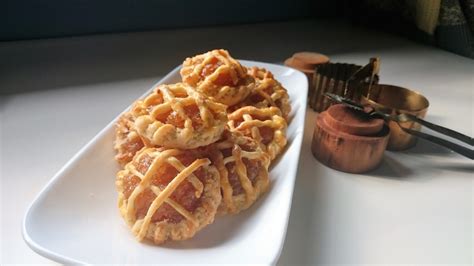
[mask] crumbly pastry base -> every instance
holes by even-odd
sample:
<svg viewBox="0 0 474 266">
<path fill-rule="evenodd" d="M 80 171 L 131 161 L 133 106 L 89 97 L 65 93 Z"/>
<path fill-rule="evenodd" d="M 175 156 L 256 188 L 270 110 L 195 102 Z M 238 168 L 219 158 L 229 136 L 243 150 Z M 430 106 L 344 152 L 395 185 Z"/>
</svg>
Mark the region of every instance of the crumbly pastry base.
<svg viewBox="0 0 474 266">
<path fill-rule="evenodd" d="M 222 198 L 220 190 L 219 179 L 219 173 L 214 166 L 208 165 L 203 168 L 207 177 L 203 189 L 200 200 L 201 205 L 192 212 L 193 220 L 184 219 L 178 223 L 173 223 L 166 220 L 155 222 L 149 224 L 144 235 L 140 235 L 140 230 L 144 222 L 144 218 L 136 220 L 129 220 L 128 200 L 123 193 L 124 189 L 123 178 L 130 173 L 125 170 L 119 171 L 117 175 L 116 185 L 118 192 L 118 206 L 122 216 L 129 226 L 136 237 L 140 241 L 147 239 L 156 244 L 161 244 L 169 240 L 175 241 L 188 239 L 192 237 L 204 227 L 213 222 Z"/>
<path fill-rule="evenodd" d="M 118 121 L 116 124 L 115 135 L 114 148 L 116 152 L 115 160 L 122 166 L 123 166 L 132 160 L 136 152 L 137 152 L 142 148 L 135 150 L 136 149 L 131 150 L 127 148 L 128 144 L 134 142 L 142 144 L 142 147 L 145 146 L 143 140 L 138 133 L 134 129 L 134 123 L 132 114 L 129 110 L 118 119 Z"/>
<path fill-rule="evenodd" d="M 140 134 L 141 135 L 145 136 L 147 142 L 154 146 L 159 146 L 182 149 L 192 149 L 208 145 L 216 141 L 221 135 L 224 130 L 224 125 L 218 125 L 209 127 L 205 130 L 196 131 L 189 128 L 178 128 L 172 125 L 157 121 L 149 115 L 141 116 L 136 119 L 135 126 Z"/>
</svg>

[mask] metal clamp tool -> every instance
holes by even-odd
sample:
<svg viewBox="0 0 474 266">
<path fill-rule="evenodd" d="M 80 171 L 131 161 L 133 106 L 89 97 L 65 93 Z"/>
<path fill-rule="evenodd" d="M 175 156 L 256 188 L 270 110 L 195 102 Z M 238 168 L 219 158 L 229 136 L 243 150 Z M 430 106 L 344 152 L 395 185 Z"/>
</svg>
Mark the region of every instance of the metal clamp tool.
<svg viewBox="0 0 474 266">
<path fill-rule="evenodd" d="M 443 135 L 458 140 L 467 144 L 472 147 L 474 144 L 473 138 L 448 128 L 437 125 L 424 120 L 413 115 L 403 113 L 396 115 L 392 115 L 376 110 L 372 107 L 368 106 L 364 106 L 351 100 L 335 94 L 329 93 L 325 93 L 325 96 L 334 101 L 345 105 L 358 111 L 362 112 L 366 115 L 378 118 L 382 118 L 386 121 L 393 121 L 397 123 L 402 130 L 410 134 L 449 149 L 472 160 L 474 159 L 474 152 L 472 148 L 471 149 L 442 138 L 400 126 L 400 123 L 408 121 L 417 123 Z"/>
</svg>

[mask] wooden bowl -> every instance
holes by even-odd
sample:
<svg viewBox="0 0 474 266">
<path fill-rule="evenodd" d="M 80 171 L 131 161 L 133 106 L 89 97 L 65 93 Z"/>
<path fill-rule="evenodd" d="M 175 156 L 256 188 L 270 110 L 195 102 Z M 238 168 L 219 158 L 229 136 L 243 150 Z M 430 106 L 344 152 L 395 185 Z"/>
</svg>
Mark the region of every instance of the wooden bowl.
<svg viewBox="0 0 474 266">
<path fill-rule="evenodd" d="M 393 85 L 379 84 L 375 84 L 371 86 L 370 92 L 368 91 L 368 87 L 364 87 L 362 93 L 364 95 L 361 99 L 362 103 L 370 105 L 377 110 L 388 114 L 395 115 L 405 113 L 413 115 L 423 119 L 426 115 L 429 105 L 428 99 L 421 94 L 413 90 Z M 406 133 L 400 126 L 418 131 L 421 129 L 421 125 L 414 122 L 400 122 L 400 124 L 389 120 L 388 125 L 391 132 L 388 144 L 388 150 L 398 151 L 407 149 L 416 145 L 417 138 L 413 135 Z"/>
</svg>

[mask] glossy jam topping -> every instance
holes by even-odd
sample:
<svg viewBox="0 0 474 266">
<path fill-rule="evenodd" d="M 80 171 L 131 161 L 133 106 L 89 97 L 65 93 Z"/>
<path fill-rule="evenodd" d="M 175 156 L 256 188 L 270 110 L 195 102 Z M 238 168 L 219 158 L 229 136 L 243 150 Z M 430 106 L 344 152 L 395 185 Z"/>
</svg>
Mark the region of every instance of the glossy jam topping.
<svg viewBox="0 0 474 266">
<path fill-rule="evenodd" d="M 193 128 L 196 129 L 202 126 L 203 122 L 200 113 L 199 109 L 196 105 L 192 104 L 194 105 L 189 105 L 184 107 L 184 111 L 186 115 L 186 116 L 190 118 L 192 122 Z M 166 119 L 166 123 L 171 124 L 179 128 L 184 128 L 185 120 L 180 114 L 175 111 L 173 111 L 169 113 Z"/>
<path fill-rule="evenodd" d="M 261 95 L 257 93 L 254 93 L 256 94 L 251 95 L 248 100 L 251 103 L 257 103 L 265 100 L 265 98 Z"/>
<path fill-rule="evenodd" d="M 159 91 L 157 91 L 153 97 L 148 97 L 145 101 L 146 106 L 148 106 L 148 111 L 151 112 L 154 107 L 158 105 L 163 103 L 163 97 L 161 92 Z"/>
<path fill-rule="evenodd" d="M 232 79 L 232 78 L 229 73 L 225 72 L 220 74 L 219 75 L 213 82 L 215 85 L 220 86 L 230 86 L 235 85 Z"/>
<path fill-rule="evenodd" d="M 234 196 L 246 193 L 245 192 L 240 181 L 240 178 L 236 170 L 236 166 L 234 162 L 231 162 L 226 165 L 228 172 L 228 177 L 230 184 L 232 188 L 232 195 Z M 262 167 L 258 160 L 250 160 L 243 157 L 242 161 L 246 167 L 247 175 L 252 184 L 255 185 L 259 172 Z"/>
<path fill-rule="evenodd" d="M 222 65 L 222 61 L 221 63 L 216 57 L 212 57 L 209 61 L 203 68 L 201 72 L 201 76 L 204 77 L 206 77 L 212 74 L 218 67 Z"/>
<path fill-rule="evenodd" d="M 265 127 L 260 127 L 259 130 L 260 134 L 262 138 L 261 140 L 263 144 L 268 145 L 273 139 L 274 134 L 274 130 L 272 128 L 264 126 Z"/>
<path fill-rule="evenodd" d="M 127 141 L 123 143 L 122 148 L 124 151 L 124 153 L 121 159 L 122 161 L 122 159 L 128 162 L 132 160 L 133 156 L 141 149 L 144 147 L 144 143 L 143 142 L 139 137 L 136 137 L 132 139 L 127 139 Z"/>
<path fill-rule="evenodd" d="M 212 74 L 216 71 L 219 66 L 223 65 L 223 63 L 216 58 L 214 56 L 203 68 L 201 72 L 201 77 L 205 78 L 206 77 Z M 218 86 L 229 86 L 234 85 L 233 82 L 232 78 L 228 72 L 229 71 L 225 71 L 225 72 L 220 73 L 214 81 L 213 79 L 213 83 Z"/>
</svg>

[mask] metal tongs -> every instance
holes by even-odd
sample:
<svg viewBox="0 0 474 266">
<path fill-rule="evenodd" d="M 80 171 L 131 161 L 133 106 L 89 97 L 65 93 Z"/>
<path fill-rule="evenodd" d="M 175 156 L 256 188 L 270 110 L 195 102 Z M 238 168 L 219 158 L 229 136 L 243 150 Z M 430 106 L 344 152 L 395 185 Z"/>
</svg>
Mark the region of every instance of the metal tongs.
<svg viewBox="0 0 474 266">
<path fill-rule="evenodd" d="M 429 122 L 410 114 L 403 113 L 396 115 L 392 115 L 382 112 L 376 110 L 370 106 L 364 106 L 351 100 L 335 94 L 329 93 L 325 93 L 325 96 L 331 100 L 345 105 L 353 109 L 363 113 L 369 117 L 380 118 L 384 119 L 386 121 L 395 121 L 401 129 L 406 132 L 415 136 L 426 140 L 449 149 L 472 160 L 474 159 L 474 150 L 455 143 L 432 135 L 407 128 L 401 126 L 400 123 L 409 121 L 418 123 L 434 131 L 467 144 L 471 147 L 474 145 L 473 138 L 455 131 Z"/>
</svg>

